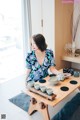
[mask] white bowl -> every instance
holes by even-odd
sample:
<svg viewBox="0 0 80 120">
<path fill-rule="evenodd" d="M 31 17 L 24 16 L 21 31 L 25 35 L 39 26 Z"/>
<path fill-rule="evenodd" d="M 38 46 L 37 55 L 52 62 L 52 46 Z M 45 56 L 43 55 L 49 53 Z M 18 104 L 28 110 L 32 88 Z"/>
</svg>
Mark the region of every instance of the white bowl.
<svg viewBox="0 0 80 120">
<path fill-rule="evenodd" d="M 51 77 L 49 80 L 50 85 L 57 85 L 59 82 L 56 77 L 54 78 L 55 77 Z"/>
</svg>

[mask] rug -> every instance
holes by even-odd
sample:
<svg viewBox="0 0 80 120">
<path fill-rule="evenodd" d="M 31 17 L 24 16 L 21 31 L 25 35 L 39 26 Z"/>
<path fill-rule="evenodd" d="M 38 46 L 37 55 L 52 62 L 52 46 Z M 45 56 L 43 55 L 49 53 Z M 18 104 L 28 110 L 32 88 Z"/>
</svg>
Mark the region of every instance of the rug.
<svg viewBox="0 0 80 120">
<path fill-rule="evenodd" d="M 29 96 L 24 93 L 21 93 L 16 96 L 14 96 L 14 97 L 9 99 L 10 103 L 11 102 L 22 109 L 27 112 L 30 104 L 30 96 Z"/>
</svg>

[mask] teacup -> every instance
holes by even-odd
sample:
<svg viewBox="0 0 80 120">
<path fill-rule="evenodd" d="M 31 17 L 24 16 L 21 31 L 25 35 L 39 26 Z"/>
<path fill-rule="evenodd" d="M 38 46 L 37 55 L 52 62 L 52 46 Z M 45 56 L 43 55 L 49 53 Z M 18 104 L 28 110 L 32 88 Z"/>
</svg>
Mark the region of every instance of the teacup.
<svg viewBox="0 0 80 120">
<path fill-rule="evenodd" d="M 34 81 L 30 81 L 26 84 L 30 87 L 33 87 L 34 85 Z"/>
<path fill-rule="evenodd" d="M 53 90 L 51 88 L 47 88 L 49 89 L 46 89 L 46 93 L 49 95 L 52 95 L 53 94 Z"/>
<path fill-rule="evenodd" d="M 40 85 L 38 84 L 34 84 L 34 88 L 37 90 L 41 89 L 40 88 Z"/>
<path fill-rule="evenodd" d="M 46 91 L 46 87 L 45 86 L 41 86 L 40 88 L 41 92 L 45 92 Z"/>
<path fill-rule="evenodd" d="M 76 71 L 74 71 L 74 77 L 79 77 L 80 76 L 80 72 Z"/>
<path fill-rule="evenodd" d="M 57 75 L 57 80 L 60 81 L 60 80 L 63 81 L 65 79 L 64 74 L 61 74 Z"/>
</svg>

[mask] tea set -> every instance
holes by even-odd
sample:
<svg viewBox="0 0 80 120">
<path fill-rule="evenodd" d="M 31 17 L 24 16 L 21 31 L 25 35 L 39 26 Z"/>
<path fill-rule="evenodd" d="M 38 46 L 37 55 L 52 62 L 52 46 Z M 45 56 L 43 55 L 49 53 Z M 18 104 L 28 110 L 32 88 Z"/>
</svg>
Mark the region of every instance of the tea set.
<svg viewBox="0 0 80 120">
<path fill-rule="evenodd" d="M 48 88 L 44 86 L 40 86 L 39 84 L 35 84 L 35 82 L 34 81 L 30 81 L 29 83 L 28 81 L 28 87 L 33 87 L 37 90 L 39 90 L 43 93 L 46 93 L 48 95 L 52 95 L 53 94 L 53 90 L 50 88 Z"/>
<path fill-rule="evenodd" d="M 55 85 L 59 84 L 59 81 L 63 81 L 71 76 L 71 74 L 69 73 L 62 73 L 60 74 L 59 74 L 55 76 L 50 77 L 49 81 L 50 85 Z"/>
<path fill-rule="evenodd" d="M 53 74 L 49 75 L 50 77 L 49 81 L 48 79 L 49 84 L 53 86 L 58 85 L 60 81 L 63 81 L 68 78 L 72 75 L 74 75 L 74 77 L 79 77 L 80 76 L 80 72 L 76 71 L 75 71 L 72 69 L 64 68 L 63 71 L 63 73 L 58 75 Z M 27 87 L 34 87 L 34 89 L 39 90 L 43 93 L 46 93 L 48 95 L 52 95 L 53 94 L 53 90 L 50 88 L 45 87 L 47 86 L 41 86 L 37 83 L 36 85 L 35 82 L 36 81 L 29 81 L 27 85 L 29 86 Z M 39 82 L 43 83 L 47 80 L 41 79 L 43 80 L 39 80 Z"/>
<path fill-rule="evenodd" d="M 72 68 L 63 68 L 63 73 L 69 73 L 75 77 L 79 77 L 80 76 L 80 72 L 76 70 L 75 70 Z"/>
</svg>

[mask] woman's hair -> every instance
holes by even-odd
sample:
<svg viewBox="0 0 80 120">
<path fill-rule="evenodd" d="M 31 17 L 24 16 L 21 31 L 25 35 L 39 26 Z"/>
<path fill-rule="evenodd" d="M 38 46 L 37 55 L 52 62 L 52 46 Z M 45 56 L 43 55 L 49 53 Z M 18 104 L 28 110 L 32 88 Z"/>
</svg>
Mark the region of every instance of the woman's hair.
<svg viewBox="0 0 80 120">
<path fill-rule="evenodd" d="M 38 35 L 33 35 L 33 37 L 32 37 L 34 41 L 38 48 L 42 51 L 46 50 L 47 46 L 47 44 L 46 44 L 44 36 L 41 34 L 36 34 Z"/>
</svg>

